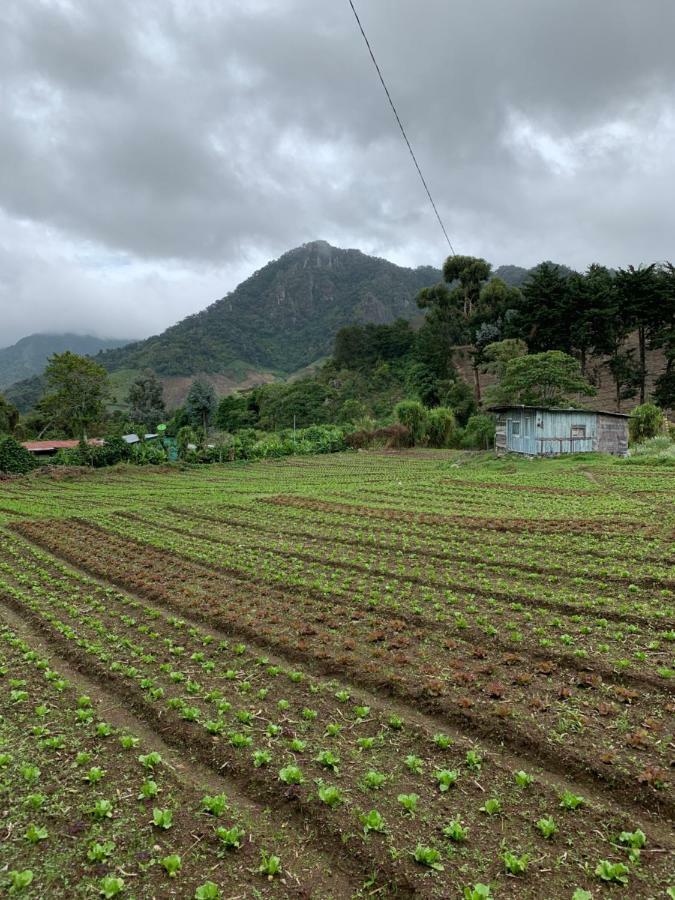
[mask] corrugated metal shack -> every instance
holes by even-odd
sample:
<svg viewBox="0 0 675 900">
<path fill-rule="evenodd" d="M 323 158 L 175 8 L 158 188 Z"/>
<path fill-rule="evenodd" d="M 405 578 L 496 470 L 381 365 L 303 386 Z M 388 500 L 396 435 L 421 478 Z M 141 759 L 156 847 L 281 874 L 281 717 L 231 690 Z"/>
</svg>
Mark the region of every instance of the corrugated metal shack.
<svg viewBox="0 0 675 900">
<path fill-rule="evenodd" d="M 491 411 L 497 414 L 495 445 L 496 451 L 521 453 L 530 456 L 547 456 L 574 453 L 597 451 L 626 457 L 628 449 L 628 415 L 604 411 L 554 408 L 539 406 L 512 405 L 492 407 Z"/>
</svg>

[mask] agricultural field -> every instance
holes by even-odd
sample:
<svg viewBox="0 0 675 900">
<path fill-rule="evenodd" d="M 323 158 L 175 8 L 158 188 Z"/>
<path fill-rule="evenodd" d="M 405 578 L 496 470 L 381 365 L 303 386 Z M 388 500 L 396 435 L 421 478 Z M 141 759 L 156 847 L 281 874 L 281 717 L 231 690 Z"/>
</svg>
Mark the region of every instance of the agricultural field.
<svg viewBox="0 0 675 900">
<path fill-rule="evenodd" d="M 309 898 L 396 897 L 596 900 L 600 898 L 675 898 L 675 661 L 675 471 L 633 466 L 598 458 L 516 462 L 442 451 L 359 453 L 186 470 L 118 469 L 30 476 L 0 482 L 0 895 L 36 898 Z"/>
</svg>

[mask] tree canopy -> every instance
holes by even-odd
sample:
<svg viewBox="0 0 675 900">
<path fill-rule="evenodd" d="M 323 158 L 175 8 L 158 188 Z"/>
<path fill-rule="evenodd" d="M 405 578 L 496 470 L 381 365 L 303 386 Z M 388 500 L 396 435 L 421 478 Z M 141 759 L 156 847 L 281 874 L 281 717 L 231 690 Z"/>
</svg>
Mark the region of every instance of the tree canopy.
<svg viewBox="0 0 675 900">
<path fill-rule="evenodd" d="M 199 426 L 206 433 L 216 411 L 216 397 L 214 388 L 210 383 L 200 379 L 195 379 L 189 390 L 185 405 L 186 411 L 193 426 Z"/>
<path fill-rule="evenodd" d="M 16 407 L 11 403 L 0 393 L 0 434 L 9 434 L 13 433 L 19 420 L 19 413 Z"/>
<path fill-rule="evenodd" d="M 504 402 L 551 406 L 556 406 L 568 401 L 573 394 L 578 393 L 590 396 L 595 393 L 595 389 L 583 378 L 578 361 L 561 351 L 555 350 L 512 358 L 506 365 L 500 388 Z"/>
<path fill-rule="evenodd" d="M 66 431 L 86 440 L 88 427 L 93 423 L 101 420 L 105 414 L 105 402 L 109 393 L 109 385 L 107 371 L 91 359 L 67 351 L 50 357 L 45 373 L 48 387 L 48 392 L 40 402 L 40 410 Z"/>
<path fill-rule="evenodd" d="M 145 370 L 130 386 L 128 397 L 129 408 L 129 417 L 132 422 L 146 427 L 153 433 L 157 426 L 165 418 L 165 406 L 163 398 L 163 387 L 156 375 L 150 370 Z"/>
</svg>

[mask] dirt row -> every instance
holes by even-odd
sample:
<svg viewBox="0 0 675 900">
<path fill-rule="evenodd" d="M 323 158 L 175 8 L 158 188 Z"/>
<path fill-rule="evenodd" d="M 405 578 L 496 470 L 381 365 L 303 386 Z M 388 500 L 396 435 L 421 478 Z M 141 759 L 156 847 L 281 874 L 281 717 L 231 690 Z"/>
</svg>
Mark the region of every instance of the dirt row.
<svg viewBox="0 0 675 900">
<path fill-rule="evenodd" d="M 657 790 L 620 769 L 612 759 L 602 764 L 597 746 L 580 747 L 578 742 L 552 743 L 545 737 L 546 705 L 539 702 L 529 718 L 522 722 L 486 712 L 486 704 L 462 703 L 462 688 L 448 687 L 450 694 L 422 667 L 414 678 L 407 674 L 398 657 L 369 648 L 368 644 L 345 637 L 343 621 L 336 621 L 336 628 L 326 632 L 326 614 L 314 603 L 316 626 L 310 628 L 297 625 L 299 598 L 270 589 L 265 592 L 252 592 L 248 584 L 219 576 L 204 567 L 109 535 L 96 538 L 91 530 L 88 537 L 81 529 L 77 541 L 65 540 L 73 523 L 63 522 L 58 533 L 26 523 L 20 531 L 83 569 L 155 602 L 185 612 L 282 652 L 287 659 L 297 660 L 324 674 L 338 674 L 355 684 L 392 695 L 479 737 L 505 740 L 508 746 L 562 775 L 573 774 L 581 783 L 605 787 L 633 808 L 656 809 L 671 814 L 675 809 L 671 793 Z M 656 710 L 669 716 L 667 700 L 616 686 L 615 701 L 607 704 L 609 716 L 630 714 L 634 722 L 647 721 Z M 362 621 L 351 618 L 348 632 L 357 633 Z M 607 725 L 597 719 L 596 745 Z M 631 765 L 647 759 L 642 750 Z M 302 613 L 306 627 L 312 606 Z M 117 559 L 125 558 L 124 570 L 120 571 Z M 526 660 L 513 660 L 519 671 Z M 404 622 L 399 626 L 404 635 L 409 628 Z M 595 717 L 586 723 L 584 730 L 594 725 Z M 548 665 L 547 674 L 555 673 L 555 666 Z M 536 667 L 525 664 L 529 673 Z M 586 682 L 593 691 L 592 678 Z"/>
</svg>

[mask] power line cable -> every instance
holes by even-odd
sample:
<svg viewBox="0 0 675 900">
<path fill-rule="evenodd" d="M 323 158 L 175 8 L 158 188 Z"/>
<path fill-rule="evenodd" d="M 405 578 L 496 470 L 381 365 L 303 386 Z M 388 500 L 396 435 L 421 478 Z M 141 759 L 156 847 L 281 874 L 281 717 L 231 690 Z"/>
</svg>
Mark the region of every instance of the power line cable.
<svg viewBox="0 0 675 900">
<path fill-rule="evenodd" d="M 401 132 L 437 219 L 439 223 L 449 247 L 452 255 L 456 255 L 454 249 L 425 179 L 404 128 L 378 64 L 355 7 L 353 0 L 348 0 L 368 50 Z"/>
</svg>

